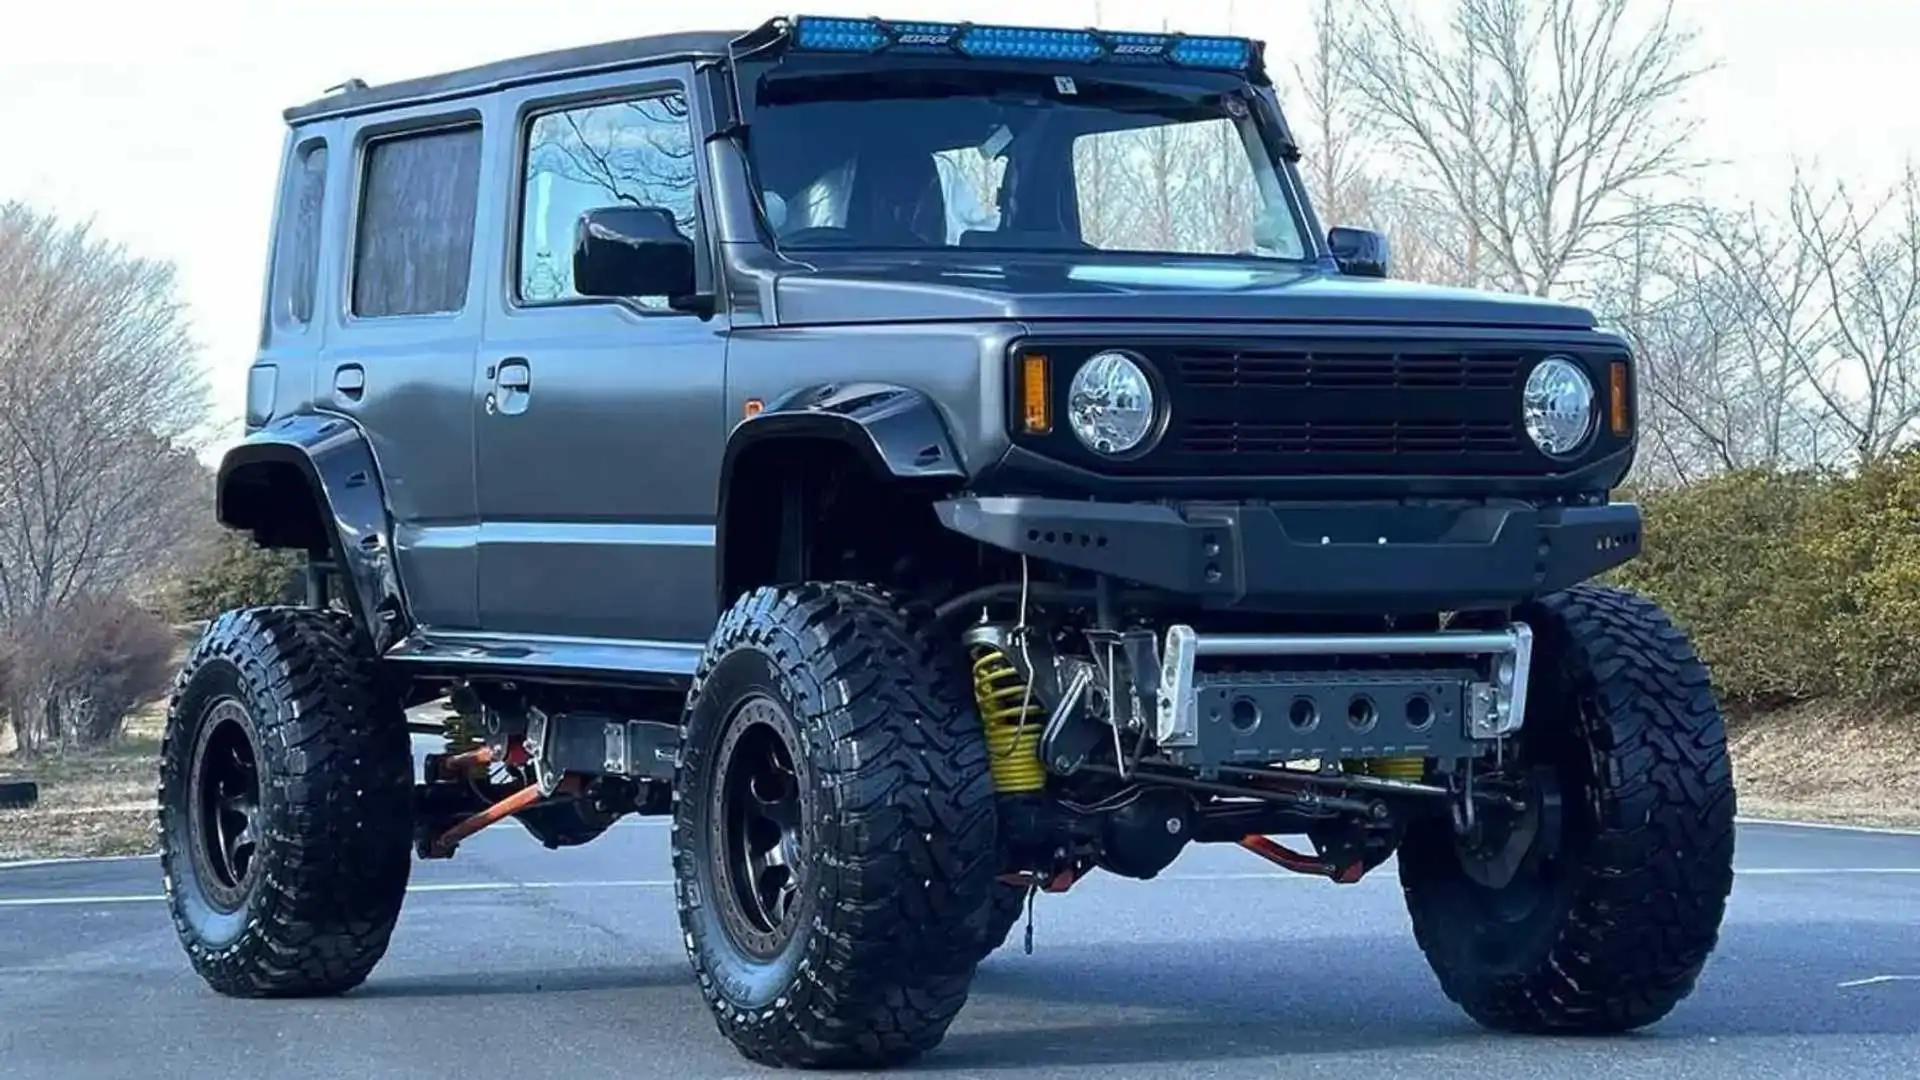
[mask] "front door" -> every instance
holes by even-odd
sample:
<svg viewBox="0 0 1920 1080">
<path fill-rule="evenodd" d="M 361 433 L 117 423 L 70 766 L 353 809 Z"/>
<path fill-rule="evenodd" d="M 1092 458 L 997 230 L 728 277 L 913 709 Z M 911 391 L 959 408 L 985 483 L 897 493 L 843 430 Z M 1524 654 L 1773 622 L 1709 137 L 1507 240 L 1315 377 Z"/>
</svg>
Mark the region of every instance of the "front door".
<svg viewBox="0 0 1920 1080">
<path fill-rule="evenodd" d="M 582 298 L 572 289 L 571 252 L 575 222 L 586 209 L 627 204 L 666 207 L 703 252 L 695 220 L 700 167 L 682 65 L 653 72 L 548 85 L 502 103 L 502 114 L 517 117 L 515 135 L 496 144 L 509 155 L 516 200 L 509 209 L 507 273 L 495 276 L 473 391 L 478 410 L 476 480 L 480 514 L 478 603 L 483 630 L 510 639 L 568 639 L 659 646 L 691 663 L 713 620 L 718 470 L 724 438 L 725 322 L 671 311 L 660 296 L 618 301 Z"/>
</svg>

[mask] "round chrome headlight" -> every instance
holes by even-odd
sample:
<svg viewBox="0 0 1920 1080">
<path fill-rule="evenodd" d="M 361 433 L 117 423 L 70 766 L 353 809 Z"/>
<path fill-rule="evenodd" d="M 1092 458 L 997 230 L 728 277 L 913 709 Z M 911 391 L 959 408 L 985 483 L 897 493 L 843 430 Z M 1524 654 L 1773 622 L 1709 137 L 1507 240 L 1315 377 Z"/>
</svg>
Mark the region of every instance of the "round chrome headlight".
<svg viewBox="0 0 1920 1080">
<path fill-rule="evenodd" d="M 1522 409 L 1525 427 L 1530 438 L 1547 455 L 1557 457 L 1570 455 L 1584 445 L 1592 433 L 1594 416 L 1594 391 L 1591 381 L 1581 367 L 1565 357 L 1546 358 L 1533 369 L 1525 384 Z"/>
<path fill-rule="evenodd" d="M 1141 364 L 1124 352 L 1108 351 L 1093 356 L 1076 371 L 1069 388 L 1066 410 L 1072 431 L 1085 446 L 1106 455 L 1124 455 L 1141 446 L 1151 434 L 1155 425 L 1156 405 L 1152 384 Z"/>
</svg>

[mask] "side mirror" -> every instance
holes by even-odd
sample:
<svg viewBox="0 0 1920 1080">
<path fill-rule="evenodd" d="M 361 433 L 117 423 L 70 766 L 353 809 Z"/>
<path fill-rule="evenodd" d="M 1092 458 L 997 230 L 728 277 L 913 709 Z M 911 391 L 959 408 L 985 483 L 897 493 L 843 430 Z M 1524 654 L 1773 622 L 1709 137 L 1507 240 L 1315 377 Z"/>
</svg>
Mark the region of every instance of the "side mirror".
<svg viewBox="0 0 1920 1080">
<path fill-rule="evenodd" d="M 1353 276 L 1387 278 L 1390 260 L 1390 246 L 1385 236 L 1375 231 L 1345 227 L 1333 227 L 1328 234 L 1328 244 L 1342 274 Z"/>
<path fill-rule="evenodd" d="M 663 296 L 675 300 L 696 292 L 694 244 L 678 230 L 672 212 L 659 207 L 613 206 L 588 210 L 577 219 L 572 262 L 575 291 L 582 296 L 620 298 Z"/>
</svg>

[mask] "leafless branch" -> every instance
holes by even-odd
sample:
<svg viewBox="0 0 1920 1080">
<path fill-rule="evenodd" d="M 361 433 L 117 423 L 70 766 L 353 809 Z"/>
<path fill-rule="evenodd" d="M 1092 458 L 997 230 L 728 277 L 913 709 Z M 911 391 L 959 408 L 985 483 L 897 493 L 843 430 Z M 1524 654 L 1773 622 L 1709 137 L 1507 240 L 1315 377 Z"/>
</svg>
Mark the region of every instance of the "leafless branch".
<svg viewBox="0 0 1920 1080">
<path fill-rule="evenodd" d="M 1493 286 L 1545 296 L 1584 263 L 1616 255 L 1630 232 L 1658 207 L 1634 200 L 1654 182 L 1682 175 L 1695 165 L 1684 153 L 1699 124 L 1684 112 L 1685 91 L 1710 67 L 1690 61 L 1693 33 L 1673 22 L 1671 0 L 1453 0 L 1443 38 L 1409 12 L 1408 0 L 1351 0 L 1351 26 L 1330 40 L 1339 70 L 1347 74 L 1398 157 L 1410 165 L 1405 182 L 1458 218 L 1477 265 L 1485 259 Z"/>
</svg>

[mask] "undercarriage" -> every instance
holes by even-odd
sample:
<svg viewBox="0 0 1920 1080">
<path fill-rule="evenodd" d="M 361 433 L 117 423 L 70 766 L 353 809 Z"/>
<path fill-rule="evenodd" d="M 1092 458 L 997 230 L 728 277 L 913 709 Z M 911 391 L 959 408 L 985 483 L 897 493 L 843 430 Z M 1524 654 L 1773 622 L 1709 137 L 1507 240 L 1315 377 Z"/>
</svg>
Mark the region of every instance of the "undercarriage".
<svg viewBox="0 0 1920 1080">
<path fill-rule="evenodd" d="M 1189 843 L 1237 843 L 1281 868 L 1349 884 L 1388 859 L 1413 819 L 1445 820 L 1463 844 L 1506 833 L 1541 800 L 1540 780 L 1513 769 L 1513 744 L 1524 722 L 1534 635 L 1523 621 L 1399 631 L 1265 634 L 1199 631 L 1185 621 L 1154 625 L 1138 614 L 1117 615 L 1126 597 L 1100 588 L 1088 609 L 1035 603 L 1017 587 L 989 591 L 983 604 L 949 603 L 935 610 L 933 623 L 964 654 L 996 794 L 1002 883 L 1059 892 L 1095 869 L 1143 881 L 1159 875 Z M 415 726 L 445 736 L 446 750 L 429 756 L 417 801 L 415 845 L 419 858 L 447 858 L 475 831 L 511 817 L 550 849 L 586 843 L 625 814 L 663 814 L 670 808 L 680 729 L 676 721 L 631 718 L 629 704 L 577 690 L 504 689 L 485 683 L 455 688 L 444 723 Z M 1305 837 L 1313 851 L 1302 853 L 1271 840 L 1275 836 Z"/>
</svg>

